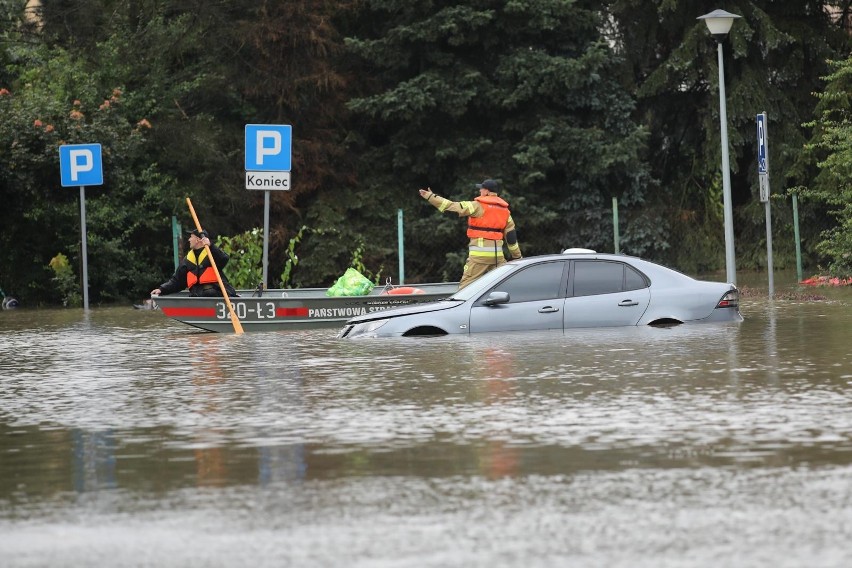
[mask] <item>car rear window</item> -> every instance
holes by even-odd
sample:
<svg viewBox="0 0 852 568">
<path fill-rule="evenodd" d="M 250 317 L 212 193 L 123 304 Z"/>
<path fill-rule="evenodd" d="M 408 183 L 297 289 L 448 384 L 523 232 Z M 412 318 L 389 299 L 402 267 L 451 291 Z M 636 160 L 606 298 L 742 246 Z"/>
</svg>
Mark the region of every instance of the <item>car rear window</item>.
<svg viewBox="0 0 852 568">
<path fill-rule="evenodd" d="M 625 285 L 624 290 L 627 291 L 642 289 L 648 286 L 648 282 L 644 276 L 631 266 L 624 265 L 625 271 Z"/>
</svg>

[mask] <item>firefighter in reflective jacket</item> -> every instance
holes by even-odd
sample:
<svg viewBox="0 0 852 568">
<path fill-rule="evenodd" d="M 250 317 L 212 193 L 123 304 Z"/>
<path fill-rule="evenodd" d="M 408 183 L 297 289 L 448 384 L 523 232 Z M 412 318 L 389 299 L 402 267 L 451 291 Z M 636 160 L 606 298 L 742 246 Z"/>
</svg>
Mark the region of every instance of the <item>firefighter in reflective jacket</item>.
<svg viewBox="0 0 852 568">
<path fill-rule="evenodd" d="M 152 296 L 172 294 L 187 288 L 191 296 L 198 296 L 213 297 L 222 295 L 217 279 L 205 246 L 209 248 L 226 290 L 229 296 L 238 296 L 235 290 L 230 284 L 222 271 L 228 262 L 229 258 L 228 254 L 212 244 L 206 231 L 189 230 L 189 240 L 190 250 L 181 262 L 173 275 L 168 281 L 151 291 Z"/>
<path fill-rule="evenodd" d="M 480 196 L 473 201 L 454 202 L 434 194 L 430 188 L 419 190 L 420 195 L 441 212 L 453 212 L 468 219 L 469 252 L 459 285 L 460 290 L 487 272 L 506 262 L 503 247 L 504 241 L 513 260 L 522 258 L 514 222 L 511 216 L 508 203 L 498 196 L 499 186 L 497 180 L 487 179 L 475 187 L 480 190 Z"/>
</svg>

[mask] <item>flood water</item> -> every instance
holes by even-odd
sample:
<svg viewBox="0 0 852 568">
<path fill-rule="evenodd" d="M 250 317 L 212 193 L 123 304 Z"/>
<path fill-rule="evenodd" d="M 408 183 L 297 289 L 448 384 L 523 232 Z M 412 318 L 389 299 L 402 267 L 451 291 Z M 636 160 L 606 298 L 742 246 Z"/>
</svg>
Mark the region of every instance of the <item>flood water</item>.
<svg viewBox="0 0 852 568">
<path fill-rule="evenodd" d="M 17 310 L 0 312 L 0 567 L 56 566 L 531 567 L 847 567 L 852 559 L 852 289 L 800 289 L 776 280 L 776 300 L 758 292 L 742 300 L 743 323 L 735 324 L 362 341 L 337 341 L 334 330 L 229 335 L 205 333 L 131 306 L 78 310 Z"/>
</svg>

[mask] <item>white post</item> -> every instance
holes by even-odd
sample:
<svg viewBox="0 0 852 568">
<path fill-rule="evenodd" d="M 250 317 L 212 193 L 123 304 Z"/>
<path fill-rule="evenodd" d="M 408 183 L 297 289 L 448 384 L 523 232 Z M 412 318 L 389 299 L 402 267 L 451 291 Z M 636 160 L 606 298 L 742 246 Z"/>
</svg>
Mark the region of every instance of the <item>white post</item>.
<svg viewBox="0 0 852 568">
<path fill-rule="evenodd" d="M 81 223 L 82 260 L 82 277 L 83 299 L 83 306 L 84 310 L 88 310 L 89 306 L 87 254 L 87 237 L 86 222 L 85 193 L 84 186 L 80 186 L 80 201 Z"/>
<path fill-rule="evenodd" d="M 263 290 L 269 289 L 268 276 L 268 261 L 269 239 L 270 191 L 265 189 L 264 194 L 264 219 L 263 240 L 262 263 L 262 282 Z"/>
<path fill-rule="evenodd" d="M 405 273 L 404 268 L 405 264 L 404 257 L 403 222 L 403 210 L 398 208 L 398 247 L 399 269 L 399 284 L 403 286 L 405 279 Z"/>
<path fill-rule="evenodd" d="M 719 78 L 720 110 L 722 163 L 723 187 L 724 227 L 726 258 L 726 275 L 727 281 L 735 285 L 736 281 L 733 223 L 732 214 L 730 171 L 728 141 L 724 75 L 723 52 L 722 41 L 717 41 Z"/>
<path fill-rule="evenodd" d="M 774 295 L 774 273 L 772 243 L 771 208 L 770 199 L 771 193 L 770 188 L 768 168 L 769 157 L 768 148 L 768 118 L 765 111 L 758 115 L 758 155 L 763 154 L 764 160 L 763 166 L 766 171 L 760 172 L 761 167 L 759 164 L 760 199 L 764 203 L 765 209 L 767 252 L 768 288 L 768 294 L 771 299 Z"/>
</svg>

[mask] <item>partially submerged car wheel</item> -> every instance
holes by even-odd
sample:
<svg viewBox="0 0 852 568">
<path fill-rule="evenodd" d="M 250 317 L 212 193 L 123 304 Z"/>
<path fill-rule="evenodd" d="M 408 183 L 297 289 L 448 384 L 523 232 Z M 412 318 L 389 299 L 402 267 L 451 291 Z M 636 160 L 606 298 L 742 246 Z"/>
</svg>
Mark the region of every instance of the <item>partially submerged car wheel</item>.
<svg viewBox="0 0 852 568">
<path fill-rule="evenodd" d="M 676 319 L 670 318 L 662 318 L 649 323 L 648 325 L 652 327 L 673 327 L 684 323 Z"/>
<path fill-rule="evenodd" d="M 402 337 L 412 337 L 435 336 L 442 336 L 447 335 L 446 331 L 440 328 L 432 326 L 423 326 L 421 327 L 414 328 L 404 333 Z"/>
</svg>

